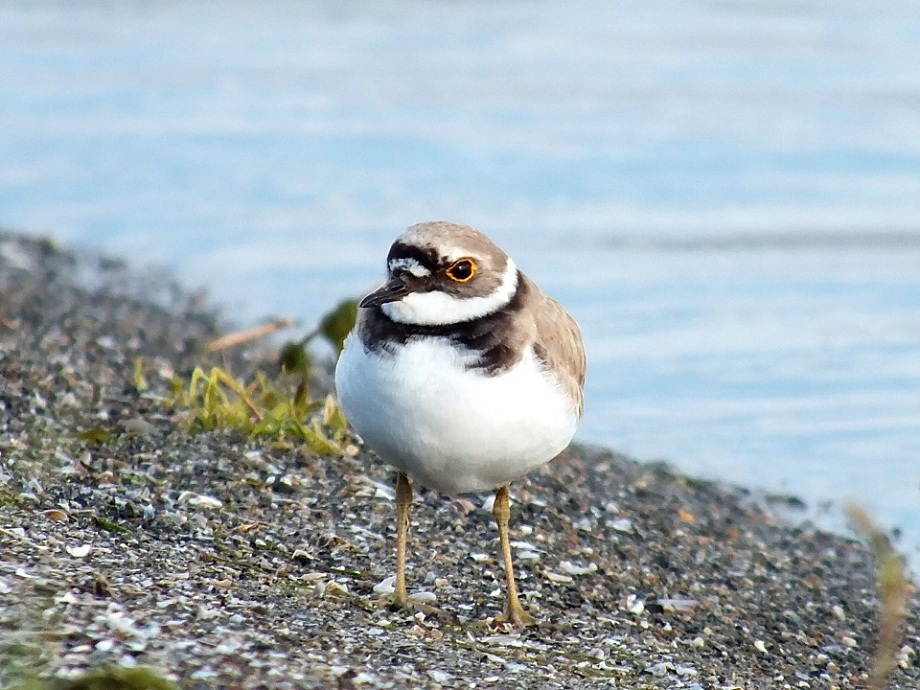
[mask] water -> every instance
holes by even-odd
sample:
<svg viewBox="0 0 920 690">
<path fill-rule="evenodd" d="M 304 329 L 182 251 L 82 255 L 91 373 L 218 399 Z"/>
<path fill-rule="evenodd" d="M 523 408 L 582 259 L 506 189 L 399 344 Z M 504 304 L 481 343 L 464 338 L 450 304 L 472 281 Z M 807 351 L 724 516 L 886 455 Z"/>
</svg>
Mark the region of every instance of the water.
<svg viewBox="0 0 920 690">
<path fill-rule="evenodd" d="M 589 349 L 588 405 L 581 436 L 647 459 L 666 458 L 690 473 L 802 496 L 814 505 L 857 497 L 886 524 L 904 529 L 902 548 L 920 559 L 920 4 L 882 0 L 578 3 L 547 2 L 203 3 L 31 2 L 8 0 L 0 8 L 0 223 L 170 268 L 191 286 L 205 285 L 244 324 L 267 314 L 296 315 L 308 325 L 334 301 L 367 288 L 380 273 L 387 245 L 400 229 L 420 219 L 443 218 L 472 223 L 497 239 L 532 276 L 569 305 L 582 324 Z"/>
</svg>

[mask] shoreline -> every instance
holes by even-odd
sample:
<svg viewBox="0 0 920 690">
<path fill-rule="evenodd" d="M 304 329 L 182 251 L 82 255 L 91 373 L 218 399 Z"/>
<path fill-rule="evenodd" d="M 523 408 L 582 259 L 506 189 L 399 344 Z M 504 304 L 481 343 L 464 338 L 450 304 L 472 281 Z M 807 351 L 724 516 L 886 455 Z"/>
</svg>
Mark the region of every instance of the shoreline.
<svg viewBox="0 0 920 690">
<path fill-rule="evenodd" d="M 854 540 L 802 526 L 784 525 L 738 489 L 682 476 L 659 466 L 642 465 L 606 449 L 577 445 L 512 488 L 512 535 L 523 600 L 543 625 L 507 635 L 479 624 L 501 607 L 501 573 L 494 528 L 478 494 L 451 501 L 425 491 L 413 507 L 409 573 L 410 591 L 429 591 L 443 616 L 392 612 L 378 606 L 374 589 L 394 570 L 392 472 L 364 451 L 353 457 L 325 457 L 228 432 L 187 433 L 159 401 L 172 375 L 219 360 L 201 353 L 202 344 L 224 332 L 223 318 L 166 277 L 135 273 L 122 263 L 0 231 L 0 584 L 0 639 L 41 641 L 32 660 L 38 675 L 71 678 L 103 664 L 148 666 L 183 688 L 514 687 L 576 688 L 865 687 L 875 645 L 876 571 L 867 549 Z M 912 593 L 893 688 L 920 687 L 920 609 Z M 138 356 L 148 366 L 151 390 L 138 392 L 131 379 Z M 96 426 L 111 433 L 100 443 L 79 436 Z M 235 354 L 244 369 L 259 360 L 255 351 Z"/>
</svg>

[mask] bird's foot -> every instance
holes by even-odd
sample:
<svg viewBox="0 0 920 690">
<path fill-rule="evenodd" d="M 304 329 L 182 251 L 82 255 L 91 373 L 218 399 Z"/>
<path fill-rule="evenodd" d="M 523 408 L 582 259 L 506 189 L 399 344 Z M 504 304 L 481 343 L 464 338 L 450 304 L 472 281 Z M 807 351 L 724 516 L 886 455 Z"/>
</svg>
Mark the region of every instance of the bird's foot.
<svg viewBox="0 0 920 690">
<path fill-rule="evenodd" d="M 490 625 L 495 628 L 508 629 L 516 629 L 538 625 L 539 621 L 525 610 L 519 603 L 515 602 L 513 604 L 509 603 L 503 613 L 491 619 Z"/>
<path fill-rule="evenodd" d="M 409 595 L 399 596 L 396 592 L 381 597 L 379 601 L 381 608 L 385 608 L 393 612 L 404 611 L 410 614 L 415 613 L 422 613 L 428 616 L 433 616 L 443 620 L 447 620 L 451 618 L 450 614 L 430 604 L 434 599 L 421 597 L 426 593 L 418 593 L 415 595 Z"/>
</svg>

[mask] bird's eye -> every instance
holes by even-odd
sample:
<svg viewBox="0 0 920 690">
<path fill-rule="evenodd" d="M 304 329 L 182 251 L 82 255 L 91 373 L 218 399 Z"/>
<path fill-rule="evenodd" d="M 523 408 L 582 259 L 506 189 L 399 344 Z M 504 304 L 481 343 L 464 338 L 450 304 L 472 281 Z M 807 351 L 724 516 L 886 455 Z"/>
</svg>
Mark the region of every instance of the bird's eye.
<svg viewBox="0 0 920 690">
<path fill-rule="evenodd" d="M 454 281 L 464 283 L 470 281 L 474 276 L 476 272 L 476 263 L 471 259 L 460 259 L 446 269 L 447 276 Z"/>
</svg>

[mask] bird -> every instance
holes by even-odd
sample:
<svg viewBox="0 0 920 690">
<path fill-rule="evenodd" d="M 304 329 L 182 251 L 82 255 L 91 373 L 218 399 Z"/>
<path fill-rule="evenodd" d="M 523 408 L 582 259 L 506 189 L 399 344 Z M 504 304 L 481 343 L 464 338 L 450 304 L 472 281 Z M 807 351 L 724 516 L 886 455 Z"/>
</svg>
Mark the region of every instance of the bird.
<svg viewBox="0 0 920 690">
<path fill-rule="evenodd" d="M 386 257 L 386 282 L 360 300 L 356 325 L 346 339 L 334 372 L 338 400 L 349 422 L 367 447 L 396 469 L 397 569 L 392 599 L 395 606 L 410 606 L 406 583 L 406 558 L 413 482 L 446 495 L 496 490 L 492 511 L 497 527 L 506 588 L 505 609 L 491 621 L 517 628 L 538 623 L 521 604 L 515 580 L 509 534 L 510 510 L 509 484 L 558 456 L 570 444 L 583 411 L 586 358 L 582 335 L 575 320 L 562 305 L 547 295 L 488 236 L 469 226 L 445 221 L 431 221 L 411 225 L 394 240 Z"/>
</svg>

